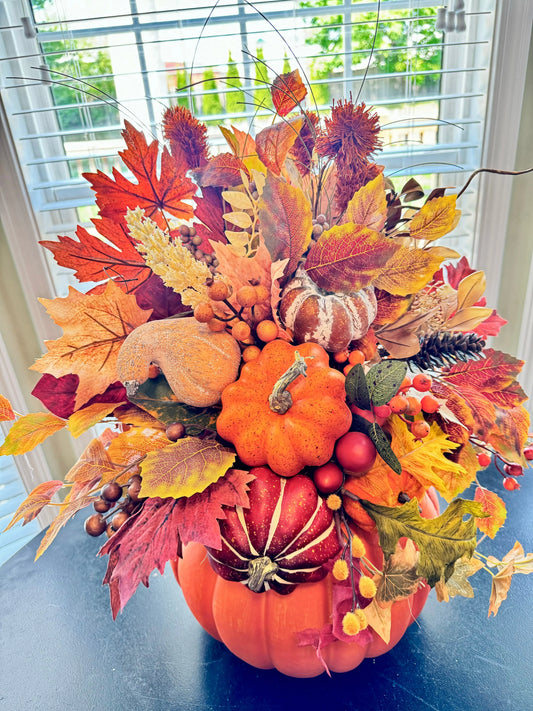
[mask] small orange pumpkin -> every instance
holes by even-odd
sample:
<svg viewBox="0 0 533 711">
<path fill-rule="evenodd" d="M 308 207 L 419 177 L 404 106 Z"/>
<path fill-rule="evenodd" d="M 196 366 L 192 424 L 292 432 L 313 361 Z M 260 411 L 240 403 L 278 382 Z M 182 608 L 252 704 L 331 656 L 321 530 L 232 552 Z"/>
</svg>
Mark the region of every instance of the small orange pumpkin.
<svg viewBox="0 0 533 711">
<path fill-rule="evenodd" d="M 128 396 L 133 396 L 140 385 L 148 379 L 150 363 L 160 367 L 178 400 L 188 405 L 199 407 L 206 407 L 217 403 L 225 386 L 234 381 L 237 376 L 241 358 L 239 345 L 232 336 L 225 332 L 213 332 L 204 324 L 192 318 L 168 319 L 148 322 L 132 331 L 124 341 L 117 360 L 117 376 L 126 387 Z"/>
<path fill-rule="evenodd" d="M 324 669 L 312 646 L 298 646 L 298 633 L 308 629 L 321 629 L 332 621 L 332 574 L 317 582 L 299 584 L 291 595 L 281 595 L 273 590 L 257 594 L 239 582 L 226 580 L 215 573 L 210 564 L 205 548 L 199 544 L 192 543 L 184 548 L 183 558 L 172 562 L 172 567 L 190 610 L 205 630 L 237 656 L 253 666 L 263 669 L 275 668 L 287 675 L 295 677 L 312 677 L 321 674 Z M 421 611 L 429 593 L 429 587 L 425 585 L 408 598 L 393 603 L 390 641 L 387 643 L 372 630 L 372 641 L 366 646 L 337 640 L 322 649 L 323 658 L 331 671 L 342 672 L 353 670 L 367 657 L 376 657 L 389 651 L 399 640 Z M 365 531 L 355 528 L 355 532 L 365 543 L 368 558 L 380 569 L 384 562 L 376 531 Z M 426 496 L 421 502 L 422 516 L 431 517 L 438 515 L 438 506 L 433 496 Z"/>
<path fill-rule="evenodd" d="M 295 343 L 311 341 L 317 343 L 330 352 L 342 351 L 351 341 L 362 338 L 367 332 L 377 313 L 377 303 L 373 287 L 368 287 L 351 294 L 325 292 L 310 279 L 304 269 L 300 268 L 293 279 L 286 285 L 281 298 L 279 310 L 281 321 L 293 332 Z"/>
<path fill-rule="evenodd" d="M 333 453 L 335 441 L 349 429 L 353 417 L 346 404 L 345 379 L 340 372 L 329 367 L 329 356 L 323 348 L 311 342 L 295 346 L 276 339 L 266 345 L 259 356 L 243 366 L 239 379 L 225 388 L 222 394 L 222 410 L 217 420 L 217 430 L 219 435 L 233 444 L 241 460 L 249 466 L 267 465 L 280 476 L 294 476 L 306 466 L 318 466 L 329 461 Z"/>
</svg>

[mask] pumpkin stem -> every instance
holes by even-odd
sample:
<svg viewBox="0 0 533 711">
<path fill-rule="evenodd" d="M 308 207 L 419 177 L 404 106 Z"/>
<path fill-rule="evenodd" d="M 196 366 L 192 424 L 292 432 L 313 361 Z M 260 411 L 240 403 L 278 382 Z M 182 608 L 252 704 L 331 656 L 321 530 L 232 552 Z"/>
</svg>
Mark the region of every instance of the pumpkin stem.
<svg viewBox="0 0 533 711">
<path fill-rule="evenodd" d="M 306 376 L 307 365 L 304 357 L 302 357 L 298 351 L 295 351 L 295 362 L 283 373 L 275 384 L 269 398 L 270 409 L 279 414 L 284 414 L 289 410 L 293 403 L 291 394 L 286 389 L 295 379 L 301 375 Z"/>
<path fill-rule="evenodd" d="M 279 568 L 278 564 L 270 559 L 268 556 L 262 556 L 249 561 L 248 568 L 248 572 L 249 578 L 246 585 L 254 592 L 261 592 L 264 584 L 266 580 L 270 580 L 275 575 Z"/>
</svg>

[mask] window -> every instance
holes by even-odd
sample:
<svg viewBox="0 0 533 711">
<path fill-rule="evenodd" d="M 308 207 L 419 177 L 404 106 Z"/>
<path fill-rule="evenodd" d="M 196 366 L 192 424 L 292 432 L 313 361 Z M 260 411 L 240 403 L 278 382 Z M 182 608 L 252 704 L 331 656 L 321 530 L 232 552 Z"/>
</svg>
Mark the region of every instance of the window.
<svg viewBox="0 0 533 711">
<path fill-rule="evenodd" d="M 310 79 L 318 110 L 327 110 L 331 101 L 350 94 L 377 108 L 382 118 L 384 149 L 378 160 L 400 188 L 407 177 L 414 176 L 428 190 L 438 185 L 462 187 L 469 173 L 484 164 L 510 168 L 515 154 L 530 37 L 532 5 L 494 0 L 467 0 L 466 31 L 438 33 L 434 25 L 439 4 L 426 0 L 259 0 L 190 0 L 186 4 L 168 0 L 99 0 L 0 0 L 0 150 L 5 158 L 0 165 L 0 219 L 14 263 L 13 279 L 19 280 L 27 300 L 32 329 L 38 341 L 57 336 L 36 299 L 40 296 L 64 295 L 71 275 L 57 266 L 49 254 L 35 247 L 38 239 L 54 239 L 58 234 L 74 236 L 77 223 L 91 230 L 94 213 L 93 195 L 81 174 L 123 167 L 115 155 L 122 145 L 120 130 L 125 119 L 157 137 L 163 108 L 175 102 L 186 103 L 207 123 L 214 151 L 224 143 L 215 124 L 225 121 L 246 130 L 253 117 L 258 127 L 272 120 L 267 87 L 275 74 L 297 68 Z M 447 243 L 473 256 L 497 290 L 488 297 L 495 304 L 502 269 L 505 231 L 510 199 L 510 184 L 495 183 L 479 198 L 480 181 L 474 182 L 460 202 L 464 218 Z M 16 362 L 8 333 L 4 358 Z"/>
</svg>

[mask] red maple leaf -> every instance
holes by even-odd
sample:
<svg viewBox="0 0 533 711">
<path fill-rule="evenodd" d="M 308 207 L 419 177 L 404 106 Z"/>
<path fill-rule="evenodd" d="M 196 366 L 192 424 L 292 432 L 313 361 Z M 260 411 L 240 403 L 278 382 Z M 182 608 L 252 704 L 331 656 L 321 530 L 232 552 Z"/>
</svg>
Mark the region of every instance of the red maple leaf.
<svg viewBox="0 0 533 711">
<path fill-rule="evenodd" d="M 271 93 L 273 104 L 279 116 L 285 116 L 306 97 L 307 89 L 301 79 L 299 69 L 280 75 L 275 78 L 271 89 Z"/>
<path fill-rule="evenodd" d="M 92 220 L 97 231 L 105 240 L 91 234 L 79 225 L 76 232 L 77 240 L 66 236 L 59 236 L 57 241 L 41 241 L 40 244 L 52 252 L 55 260 L 59 265 L 75 270 L 75 275 L 79 282 L 100 282 L 111 278 L 126 286 L 125 290 L 131 293 L 150 276 L 151 271 L 138 251 L 125 223 L 106 218 Z"/>
<path fill-rule="evenodd" d="M 159 211 L 165 211 L 178 218 L 189 219 L 193 216 L 193 208 L 182 200 L 193 198 L 196 188 L 192 181 L 184 176 L 182 171 L 177 169 L 177 164 L 166 147 L 161 152 L 160 174 L 158 177 L 158 163 L 159 145 L 156 139 L 149 145 L 143 134 L 126 121 L 122 134 L 127 146 L 126 150 L 119 152 L 120 157 L 138 182 L 134 184 L 113 167 L 113 179 L 100 171 L 83 174 L 96 194 L 96 200 L 101 216 L 108 217 L 117 222 L 122 219 L 128 208 L 133 209 L 137 207 L 144 209 L 147 216 L 152 218 Z"/>
<path fill-rule="evenodd" d="M 103 582 L 109 585 L 113 619 L 122 610 L 140 583 L 149 588 L 149 575 L 156 567 L 162 574 L 166 563 L 177 556 L 181 538 L 185 542 L 192 540 L 217 548 L 221 547 L 220 533 L 217 519 L 225 518 L 222 506 L 248 506 L 247 483 L 255 477 L 248 472 L 237 470 L 229 470 L 224 477 L 201 493 L 186 499 L 162 498 L 156 497 L 147 499 L 140 513 L 128 519 L 100 550 L 98 555 L 109 555 L 108 567 Z"/>
</svg>

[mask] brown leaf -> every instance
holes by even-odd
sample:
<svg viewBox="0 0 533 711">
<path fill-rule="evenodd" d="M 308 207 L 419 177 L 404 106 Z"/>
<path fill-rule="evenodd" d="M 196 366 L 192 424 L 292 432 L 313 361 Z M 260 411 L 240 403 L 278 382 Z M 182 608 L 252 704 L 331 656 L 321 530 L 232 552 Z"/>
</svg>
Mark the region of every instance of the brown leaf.
<svg viewBox="0 0 533 711">
<path fill-rule="evenodd" d="M 486 280 L 484 271 L 477 271 L 469 274 L 460 280 L 457 290 L 457 309 L 460 310 L 474 306 L 484 294 L 486 286 Z"/>
<path fill-rule="evenodd" d="M 443 601 L 448 602 L 451 597 L 460 596 L 470 598 L 474 598 L 474 591 L 467 578 L 474 574 L 483 567 L 483 563 L 479 559 L 464 557 L 457 560 L 454 566 L 454 570 L 450 578 L 446 582 L 442 578 L 435 587 L 437 592 L 437 598 L 439 602 Z"/>
<path fill-rule="evenodd" d="M 373 599 L 370 605 L 364 608 L 365 615 L 369 625 L 383 640 L 387 645 L 390 641 L 391 627 L 392 617 L 391 619 L 392 606 L 388 605 L 384 607 L 378 604 L 377 600 Z"/>
<path fill-rule="evenodd" d="M 268 173 L 261 200 L 259 204 L 259 216 L 261 224 L 261 231 L 267 248 L 273 261 L 289 259 L 285 272 L 287 276 L 292 274 L 295 270 L 302 255 L 310 243 L 312 230 L 312 214 L 310 205 L 301 190 Z"/>
<path fill-rule="evenodd" d="M 381 172 L 378 176 L 359 189 L 348 203 L 343 219 L 343 223 L 351 222 L 358 225 L 362 225 L 379 232 L 384 228 L 387 217 L 387 205 L 385 191 L 385 181 Z"/>
<path fill-rule="evenodd" d="M 19 521 L 23 520 L 23 525 L 25 525 L 37 517 L 45 506 L 49 504 L 54 494 L 63 487 L 63 482 L 59 480 L 54 480 L 41 483 L 35 488 L 31 492 L 25 500 L 20 505 L 15 512 L 11 520 L 4 531 L 6 531 Z"/>
<path fill-rule="evenodd" d="M 435 309 L 422 314 L 409 311 L 392 323 L 381 328 L 375 331 L 376 338 L 386 349 L 393 358 L 407 358 L 412 356 L 419 352 L 420 348 L 419 338 L 417 334 L 419 328 L 432 317 L 436 310 Z"/>
<path fill-rule="evenodd" d="M 488 616 L 497 614 L 502 602 L 506 599 L 512 580 L 512 576 L 516 573 L 529 574 L 533 573 L 533 554 L 525 554 L 522 546 L 517 540 L 513 547 L 504 557 L 501 562 L 489 556 L 488 563 L 498 565 L 499 570 L 492 580 L 492 586 Z"/>
<path fill-rule="evenodd" d="M 373 282 L 398 249 L 392 240 L 384 238 L 377 232 L 366 227 L 350 223 L 335 226 L 324 232 L 316 243 L 310 249 L 305 264 L 306 271 L 316 284 L 327 291 L 348 293 L 359 290 Z"/>
<path fill-rule="evenodd" d="M 116 361 L 121 345 L 129 333 L 149 319 L 151 311 L 139 309 L 134 295 L 126 295 L 113 281 L 109 281 L 103 294 L 84 294 L 70 287 L 67 298 L 40 299 L 55 322 L 63 328 L 63 336 L 57 340 L 45 342 L 49 352 L 39 359 L 30 369 L 60 377 L 67 374 L 75 374 L 79 376 L 79 383 L 76 394 L 75 408 L 78 408 L 92 397 L 105 391 L 108 386 L 116 381 Z"/>
<path fill-rule="evenodd" d="M 475 306 L 460 309 L 444 323 L 444 330 L 467 332 L 472 331 L 484 321 L 493 314 L 492 308 L 486 308 Z"/>
<path fill-rule="evenodd" d="M 141 465 L 142 483 L 140 493 L 141 497 L 166 497 L 170 496 L 174 498 L 186 497 L 204 491 L 208 486 L 216 481 L 231 467 L 235 459 L 235 453 L 214 441 L 189 437 L 185 437 L 177 442 L 154 452 L 149 452 Z"/>
<path fill-rule="evenodd" d="M 408 538 L 404 548 L 398 545 L 396 551 L 389 559 L 385 561 L 382 577 L 377 588 L 376 599 L 380 604 L 393 602 L 408 597 L 417 590 L 421 580 L 417 573 L 417 569 L 419 554 L 413 542 Z"/>
<path fill-rule="evenodd" d="M 256 136 L 256 145 L 258 156 L 262 163 L 277 176 L 281 175 L 289 151 L 293 145 L 300 132 L 303 122 L 303 117 L 297 117 L 292 119 L 277 123 L 261 130 Z"/>
</svg>

